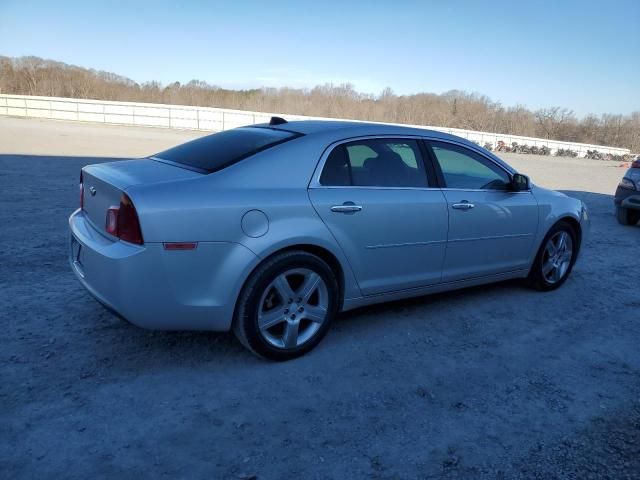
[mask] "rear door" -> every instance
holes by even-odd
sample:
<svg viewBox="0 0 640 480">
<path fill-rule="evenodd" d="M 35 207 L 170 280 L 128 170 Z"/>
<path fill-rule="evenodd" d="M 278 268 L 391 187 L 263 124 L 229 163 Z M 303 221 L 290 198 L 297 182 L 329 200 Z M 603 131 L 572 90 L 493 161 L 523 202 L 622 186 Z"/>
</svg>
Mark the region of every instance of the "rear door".
<svg viewBox="0 0 640 480">
<path fill-rule="evenodd" d="M 363 294 L 369 295 L 440 283 L 447 236 L 448 216 L 446 201 L 442 192 L 436 185 L 435 173 L 427 173 L 432 166 L 424 162 L 420 143 L 414 138 L 365 138 L 336 145 L 322 157 L 320 172 L 310 186 L 309 193 L 312 204 L 347 256 Z"/>
<path fill-rule="evenodd" d="M 538 224 L 538 204 L 531 191 L 511 191 L 510 186 L 510 174 L 493 160 L 459 144 L 439 141 L 429 141 L 441 180 L 449 211 L 449 232 L 443 272 L 443 281 L 452 281 L 508 272 L 528 268 L 534 240 Z"/>
</svg>

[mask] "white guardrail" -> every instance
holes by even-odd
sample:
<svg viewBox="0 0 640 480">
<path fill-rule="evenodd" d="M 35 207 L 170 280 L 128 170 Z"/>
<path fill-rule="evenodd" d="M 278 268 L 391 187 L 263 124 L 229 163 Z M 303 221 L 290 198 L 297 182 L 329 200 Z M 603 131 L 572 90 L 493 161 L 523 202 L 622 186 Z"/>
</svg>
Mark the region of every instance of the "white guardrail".
<svg viewBox="0 0 640 480">
<path fill-rule="evenodd" d="M 299 120 L 312 119 L 333 120 L 337 119 L 214 108 L 144 103 L 122 102 L 81 99 L 0 94 L 0 115 L 114 124 L 212 131 L 220 131 L 247 125 L 268 122 L 272 116 L 280 116 L 289 120 Z M 586 156 L 587 150 L 595 150 L 604 154 L 621 155 L 630 154 L 629 149 L 551 140 L 513 135 L 483 132 L 443 127 L 408 125 L 414 127 L 435 130 L 452 134 L 466 138 L 483 146 L 488 142 L 494 149 L 500 140 L 510 147 L 513 142 L 520 144 L 539 147 L 546 146 L 554 153 L 558 148 L 575 150 L 580 157 Z"/>
</svg>

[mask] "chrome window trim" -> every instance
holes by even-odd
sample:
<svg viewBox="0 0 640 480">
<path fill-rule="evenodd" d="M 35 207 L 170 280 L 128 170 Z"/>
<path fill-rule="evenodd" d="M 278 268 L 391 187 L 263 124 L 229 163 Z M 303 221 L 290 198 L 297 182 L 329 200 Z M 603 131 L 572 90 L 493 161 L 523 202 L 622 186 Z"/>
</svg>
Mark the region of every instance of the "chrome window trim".
<svg viewBox="0 0 640 480">
<path fill-rule="evenodd" d="M 311 185 L 307 188 L 316 189 L 320 188 L 325 189 L 355 189 L 378 190 L 435 190 L 439 191 L 444 190 L 437 187 L 400 187 L 378 186 L 351 186 L 347 185 L 337 186 L 332 186 L 318 184 L 317 186 Z"/>
<path fill-rule="evenodd" d="M 509 177 L 512 177 L 517 171 L 510 166 L 507 168 L 498 161 L 487 154 L 478 148 L 471 147 L 471 146 L 454 140 L 448 139 L 444 139 L 431 136 L 433 137 L 422 137 L 427 141 L 435 141 L 439 142 L 452 144 L 466 149 L 481 156 L 498 167 L 499 168 L 507 173 Z M 476 147 L 480 147 L 475 144 L 472 144 Z"/>
<path fill-rule="evenodd" d="M 393 138 L 421 141 L 435 141 L 452 144 L 469 150 L 481 156 L 493 164 L 506 173 L 511 179 L 517 171 L 509 166 L 509 169 L 491 157 L 482 152 L 479 148 L 474 148 L 464 143 L 431 135 L 389 134 L 356 136 L 343 139 L 333 142 L 326 147 L 322 154 L 310 181 L 308 188 L 341 189 L 359 189 L 400 190 L 429 190 L 452 191 L 483 192 L 503 192 L 512 194 L 523 193 L 530 193 L 531 189 L 516 191 L 493 189 L 471 189 L 428 187 L 399 187 L 377 186 L 341 186 L 321 185 L 320 180 L 321 174 L 327 159 L 334 149 L 342 144 L 349 143 L 360 140 L 383 139 Z M 423 161 L 432 161 L 427 158 L 423 158 Z"/>
<path fill-rule="evenodd" d="M 447 143 L 461 147 L 479 155 L 483 158 L 490 162 L 507 174 L 510 179 L 518 172 L 509 165 L 509 170 L 503 165 L 490 156 L 483 152 L 478 148 L 473 148 L 470 146 L 463 143 L 448 139 L 443 139 L 436 137 L 423 137 L 427 141 L 431 140 L 443 143 Z M 494 189 L 476 189 L 443 187 L 441 190 L 446 191 L 458 191 L 481 192 L 506 192 L 511 194 L 520 193 L 531 193 L 531 185 L 529 189 L 517 191 Z M 437 158 L 433 159 L 437 162 Z"/>
<path fill-rule="evenodd" d="M 530 193 L 531 189 L 524 190 L 518 191 L 507 190 L 495 189 L 481 189 L 459 188 L 450 188 L 447 187 L 439 189 L 444 192 L 447 191 L 474 192 L 491 192 L 498 193 L 503 192 L 501 193 L 515 194 Z"/>
<path fill-rule="evenodd" d="M 391 139 L 402 139 L 418 141 L 423 140 L 424 136 L 401 134 L 378 134 L 374 135 L 355 136 L 339 140 L 328 145 L 323 152 L 317 165 L 310 182 L 307 188 L 327 188 L 333 189 L 337 188 L 348 189 L 360 189 L 399 190 L 440 190 L 440 188 L 434 187 L 401 187 L 379 186 L 353 186 L 349 185 L 343 186 L 338 186 L 322 185 L 319 181 L 327 159 L 336 147 L 348 143 L 360 140 Z M 424 162 L 429 159 L 422 158 Z M 425 170 L 425 175 L 429 174 Z M 419 151 L 422 157 L 422 151 Z"/>
</svg>

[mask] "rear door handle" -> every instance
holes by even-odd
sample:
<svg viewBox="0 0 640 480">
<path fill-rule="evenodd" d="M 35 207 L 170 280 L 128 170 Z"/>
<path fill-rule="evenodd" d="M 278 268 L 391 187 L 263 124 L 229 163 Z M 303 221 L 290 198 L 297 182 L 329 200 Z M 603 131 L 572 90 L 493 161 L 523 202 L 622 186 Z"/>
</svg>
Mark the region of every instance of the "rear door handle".
<svg viewBox="0 0 640 480">
<path fill-rule="evenodd" d="M 475 205 L 466 201 L 463 201 L 459 203 L 452 204 L 452 208 L 454 209 L 465 210 L 469 210 L 475 207 Z"/>
<path fill-rule="evenodd" d="M 344 204 L 340 205 L 335 205 L 331 207 L 331 211 L 333 212 L 342 213 L 354 213 L 358 212 L 362 210 L 362 206 L 356 205 L 351 202 L 345 202 Z"/>
</svg>

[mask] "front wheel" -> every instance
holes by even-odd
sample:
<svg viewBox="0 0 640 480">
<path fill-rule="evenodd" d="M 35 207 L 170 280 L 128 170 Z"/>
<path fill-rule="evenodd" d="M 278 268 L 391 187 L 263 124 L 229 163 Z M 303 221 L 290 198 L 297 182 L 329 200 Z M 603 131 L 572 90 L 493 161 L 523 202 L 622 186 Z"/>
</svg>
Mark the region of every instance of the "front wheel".
<svg viewBox="0 0 640 480">
<path fill-rule="evenodd" d="M 640 220 L 640 211 L 628 209 L 628 208 L 617 206 L 616 209 L 616 217 L 619 223 L 623 225 L 633 225 L 637 224 Z"/>
<path fill-rule="evenodd" d="M 528 278 L 530 285 L 539 290 L 546 291 L 554 290 L 562 285 L 568 277 L 573 267 L 578 251 L 578 245 L 576 232 L 572 226 L 565 222 L 561 221 L 551 228 L 543 241 L 539 251 L 533 264 Z"/>
<path fill-rule="evenodd" d="M 239 298 L 234 321 L 234 332 L 241 343 L 256 355 L 275 360 L 286 360 L 300 356 L 314 348 L 328 331 L 330 324 L 337 312 L 339 289 L 335 274 L 323 260 L 316 256 L 303 251 L 291 251 L 278 254 L 261 265 L 250 277 Z"/>
</svg>

